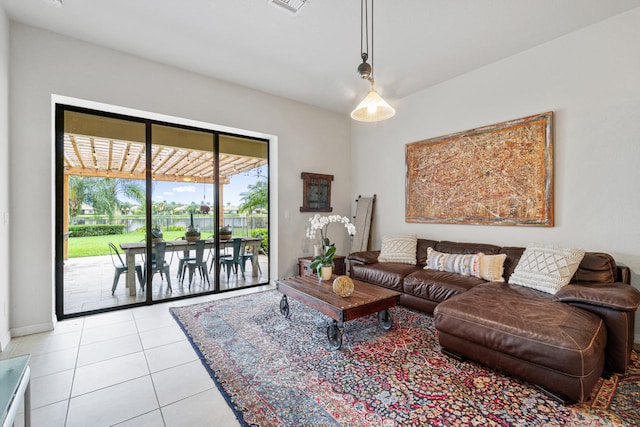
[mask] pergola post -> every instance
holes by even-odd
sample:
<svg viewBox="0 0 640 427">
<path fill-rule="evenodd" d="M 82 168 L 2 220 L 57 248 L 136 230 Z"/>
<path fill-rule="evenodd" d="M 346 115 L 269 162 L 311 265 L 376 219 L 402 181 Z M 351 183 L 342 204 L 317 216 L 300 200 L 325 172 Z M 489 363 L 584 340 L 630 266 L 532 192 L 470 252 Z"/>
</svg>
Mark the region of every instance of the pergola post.
<svg viewBox="0 0 640 427">
<path fill-rule="evenodd" d="M 68 261 L 68 243 L 69 221 L 69 174 L 63 174 L 63 198 L 62 202 L 63 210 L 62 218 L 63 222 L 63 235 L 67 237 L 63 239 L 63 259 Z"/>
<path fill-rule="evenodd" d="M 224 183 L 222 181 L 224 180 L 219 180 L 218 184 L 219 194 L 219 210 L 218 214 L 219 222 L 220 226 L 224 225 L 224 217 L 223 188 Z M 216 235 L 218 232 L 218 230 L 216 230 Z"/>
</svg>

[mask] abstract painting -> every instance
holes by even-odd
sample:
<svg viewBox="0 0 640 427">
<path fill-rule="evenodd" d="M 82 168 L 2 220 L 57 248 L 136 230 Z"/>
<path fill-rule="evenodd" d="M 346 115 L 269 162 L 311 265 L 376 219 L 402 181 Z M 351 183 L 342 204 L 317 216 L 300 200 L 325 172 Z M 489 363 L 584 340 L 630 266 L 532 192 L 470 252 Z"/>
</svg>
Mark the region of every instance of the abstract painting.
<svg viewBox="0 0 640 427">
<path fill-rule="evenodd" d="M 407 222 L 465 224 L 553 226 L 553 162 L 552 111 L 540 114 L 470 130 L 406 144 L 406 206 L 405 213 Z"/>
</svg>

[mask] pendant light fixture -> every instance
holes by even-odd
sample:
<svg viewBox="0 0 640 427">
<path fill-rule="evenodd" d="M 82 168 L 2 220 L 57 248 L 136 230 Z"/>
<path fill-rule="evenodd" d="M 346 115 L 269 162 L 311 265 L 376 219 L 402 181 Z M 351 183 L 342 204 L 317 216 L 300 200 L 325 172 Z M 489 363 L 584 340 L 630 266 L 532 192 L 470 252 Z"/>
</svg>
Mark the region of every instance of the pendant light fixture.
<svg viewBox="0 0 640 427">
<path fill-rule="evenodd" d="M 370 89 L 368 94 L 351 113 L 351 118 L 358 121 L 373 122 L 384 120 L 395 116 L 395 110 L 375 91 L 374 84 L 373 55 L 374 51 L 373 38 L 373 11 L 373 0 L 361 0 L 361 57 L 363 62 L 359 65 L 357 70 L 361 78 L 370 81 Z M 371 66 L 367 61 L 369 58 L 369 26 L 371 29 Z M 369 24 L 369 3 L 370 1 L 371 21 Z"/>
</svg>

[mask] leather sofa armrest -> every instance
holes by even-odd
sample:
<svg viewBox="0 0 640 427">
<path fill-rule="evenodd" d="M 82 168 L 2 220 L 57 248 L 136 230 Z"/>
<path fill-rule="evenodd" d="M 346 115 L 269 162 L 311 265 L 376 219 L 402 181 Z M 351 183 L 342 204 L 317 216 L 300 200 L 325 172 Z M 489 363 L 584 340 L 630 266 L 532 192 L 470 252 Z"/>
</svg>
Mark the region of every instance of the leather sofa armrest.
<svg viewBox="0 0 640 427">
<path fill-rule="evenodd" d="M 378 257 L 381 251 L 363 251 L 361 252 L 356 252 L 349 254 L 348 259 L 350 261 L 354 261 L 360 264 L 372 264 L 378 262 Z"/>
<path fill-rule="evenodd" d="M 630 268 L 626 266 L 617 265 L 617 281 L 620 282 L 627 284 L 630 284 L 631 274 Z"/>
<path fill-rule="evenodd" d="M 618 282 L 614 283 L 570 284 L 561 288 L 555 295 L 558 301 L 570 303 L 581 303 L 614 309 L 619 311 L 634 312 L 638 307 L 640 303 L 640 291 L 627 284 Z"/>
</svg>

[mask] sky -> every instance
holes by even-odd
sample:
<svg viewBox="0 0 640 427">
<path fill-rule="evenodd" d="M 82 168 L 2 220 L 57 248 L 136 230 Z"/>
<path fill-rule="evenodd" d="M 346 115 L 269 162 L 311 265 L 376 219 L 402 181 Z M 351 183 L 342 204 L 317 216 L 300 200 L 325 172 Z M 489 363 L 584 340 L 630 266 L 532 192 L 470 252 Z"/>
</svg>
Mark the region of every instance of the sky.
<svg viewBox="0 0 640 427">
<path fill-rule="evenodd" d="M 214 196 L 213 192 L 214 188 L 213 184 L 193 183 L 165 181 L 155 181 L 153 193 L 153 202 L 174 202 L 187 205 L 193 202 L 199 205 L 202 201 L 212 205 Z M 240 205 L 241 193 L 246 192 L 248 185 L 253 184 L 257 181 L 257 173 L 255 169 L 247 173 L 243 173 L 230 177 L 230 183 L 223 186 L 223 203 L 225 206 L 229 204 L 236 206 Z M 263 165 L 261 172 L 262 177 L 268 174 L 267 167 Z"/>
</svg>

